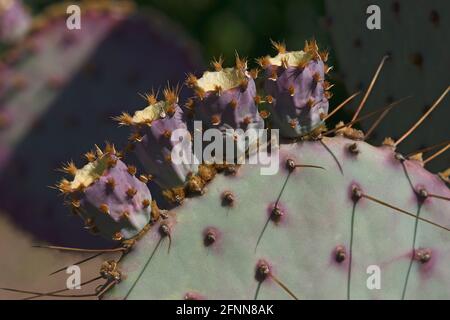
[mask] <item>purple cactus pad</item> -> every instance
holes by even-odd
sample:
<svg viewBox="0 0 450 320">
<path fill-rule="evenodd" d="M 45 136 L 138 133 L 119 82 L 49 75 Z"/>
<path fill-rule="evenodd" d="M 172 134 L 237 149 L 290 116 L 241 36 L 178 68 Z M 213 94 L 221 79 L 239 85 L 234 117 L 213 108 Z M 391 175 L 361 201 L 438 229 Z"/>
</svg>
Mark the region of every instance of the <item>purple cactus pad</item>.
<svg viewBox="0 0 450 320">
<path fill-rule="evenodd" d="M 322 119 L 328 112 L 328 83 L 324 80 L 326 64 L 321 59 L 319 54 L 313 55 L 310 51 L 306 52 L 302 51 L 280 53 L 274 57 L 269 57 L 263 58 L 262 64 L 265 69 L 265 73 L 264 88 L 268 96 L 266 100 L 268 109 L 271 113 L 274 126 L 280 129 L 280 133 L 283 137 L 294 138 L 312 131 L 323 123 Z"/>
<path fill-rule="evenodd" d="M 137 235 L 147 224 L 150 220 L 152 198 L 148 187 L 131 173 L 126 165 L 114 155 L 104 154 L 95 161 L 88 164 L 76 172 L 74 179 L 69 186 L 73 190 L 70 194 L 72 208 L 84 219 L 87 228 L 109 239 L 117 240 L 128 239 Z"/>
</svg>

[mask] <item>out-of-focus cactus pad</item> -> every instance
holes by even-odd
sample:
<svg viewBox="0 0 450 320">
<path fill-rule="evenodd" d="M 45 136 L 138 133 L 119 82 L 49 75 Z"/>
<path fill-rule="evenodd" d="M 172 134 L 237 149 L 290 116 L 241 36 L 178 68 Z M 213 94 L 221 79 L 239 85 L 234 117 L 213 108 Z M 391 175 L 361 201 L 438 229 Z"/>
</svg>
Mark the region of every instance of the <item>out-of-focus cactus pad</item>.
<svg viewBox="0 0 450 320">
<path fill-rule="evenodd" d="M 53 184 L 58 175 L 54 169 L 69 159 L 77 159 L 95 144 L 109 139 L 120 147 L 126 142 L 126 137 L 110 118 L 140 103 L 138 94 L 162 87 L 169 81 L 174 84 L 183 82 L 185 72 L 198 68 L 200 61 L 195 45 L 174 25 L 156 12 L 143 9 L 136 15 L 130 2 L 86 1 L 80 4 L 82 12 L 81 30 L 67 30 L 66 25 L 66 4 L 51 6 L 33 21 L 34 29 L 25 40 L 5 54 L 0 65 L 0 208 L 9 213 L 18 225 L 32 232 L 37 237 L 54 243 L 99 246 L 106 245 L 101 241 L 95 240 L 80 228 L 79 221 L 71 218 L 67 211 L 54 197 L 54 191 L 47 187 Z"/>
</svg>

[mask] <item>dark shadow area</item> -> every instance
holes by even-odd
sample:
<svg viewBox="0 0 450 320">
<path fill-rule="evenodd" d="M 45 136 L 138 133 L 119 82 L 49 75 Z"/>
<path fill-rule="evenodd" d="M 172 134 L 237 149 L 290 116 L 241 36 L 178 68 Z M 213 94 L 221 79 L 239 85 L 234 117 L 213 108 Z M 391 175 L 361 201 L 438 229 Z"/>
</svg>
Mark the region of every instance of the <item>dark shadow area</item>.
<svg viewBox="0 0 450 320">
<path fill-rule="evenodd" d="M 187 49 L 168 35 L 157 31 L 143 18 L 134 17 L 120 23 L 98 46 L 95 52 L 85 63 L 85 67 L 78 71 L 57 98 L 41 116 L 38 122 L 16 146 L 10 160 L 0 175 L 0 212 L 7 213 L 17 226 L 33 234 L 37 241 L 46 241 L 58 245 L 97 248 L 114 245 L 96 236 L 91 235 L 84 229 L 82 220 L 72 215 L 63 204 L 63 197 L 58 195 L 57 191 L 48 187 L 59 180 L 63 174 L 54 170 L 60 167 L 63 162 L 73 159 L 79 168 L 86 163 L 81 156 L 93 148 L 95 143 L 103 146 L 106 140 L 114 143 L 120 147 L 125 144 L 129 131 L 125 128 L 120 128 L 110 119 L 124 111 L 132 112 L 145 106 L 145 102 L 137 95 L 152 89 L 161 89 L 169 82 L 172 86 L 183 82 L 186 72 L 193 70 L 198 70 L 200 66 L 199 58 L 195 50 Z M 127 162 L 138 166 L 137 161 L 130 157 Z"/>
</svg>

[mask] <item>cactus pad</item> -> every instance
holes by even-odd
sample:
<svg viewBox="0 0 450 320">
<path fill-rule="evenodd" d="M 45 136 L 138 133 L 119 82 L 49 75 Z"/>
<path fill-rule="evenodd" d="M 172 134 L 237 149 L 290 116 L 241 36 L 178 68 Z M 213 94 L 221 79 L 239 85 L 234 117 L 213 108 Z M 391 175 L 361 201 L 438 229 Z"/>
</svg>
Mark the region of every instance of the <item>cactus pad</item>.
<svg viewBox="0 0 450 320">
<path fill-rule="evenodd" d="M 146 95 L 149 105 L 145 109 L 136 111 L 133 117 L 125 113 L 116 118 L 121 125 L 128 125 L 132 127 L 131 142 L 137 156 L 140 161 L 146 170 L 162 188 L 167 189 L 178 187 L 185 183 L 189 175 L 197 171 L 197 165 L 190 165 L 190 157 L 192 153 L 192 146 L 191 137 L 187 129 L 184 113 L 178 105 L 178 91 L 168 88 L 164 90 L 165 100 L 157 101 L 155 95 Z M 179 141 L 179 139 L 174 139 L 173 134 L 176 129 L 186 129 L 179 138 L 183 139 L 184 143 L 178 152 L 184 161 L 177 164 L 171 155 L 174 147 Z"/>
<path fill-rule="evenodd" d="M 327 59 L 327 53 L 320 54 L 316 43 L 313 41 L 309 43 L 307 42 L 303 51 L 299 51 L 287 52 L 284 45 L 276 43 L 274 45 L 279 51 L 278 55 L 274 57 L 269 56 L 259 59 L 259 63 L 265 70 L 265 82 L 264 87 L 267 94 L 268 109 L 273 116 L 272 120 L 275 127 L 280 128 L 280 133 L 283 137 L 294 138 L 306 133 L 310 132 L 322 124 L 322 117 L 328 113 L 328 99 L 330 96 L 328 90 L 329 84 L 324 78 L 328 68 L 325 63 Z"/>
<path fill-rule="evenodd" d="M 150 192 L 145 183 L 135 178 L 136 168 L 132 166 L 126 166 L 115 154 L 114 147 L 110 146 L 110 151 L 106 153 L 99 151 L 99 157 L 86 164 L 83 168 L 77 169 L 72 162 L 62 169 L 73 176 L 73 181 L 63 179 L 58 185 L 58 189 L 66 196 L 69 205 L 75 214 L 81 216 L 87 229 L 94 233 L 98 233 L 106 238 L 118 241 L 134 237 L 145 227 L 150 220 L 152 198 Z"/>
<path fill-rule="evenodd" d="M 426 171 L 415 161 L 399 159 L 390 147 L 374 147 L 366 143 L 338 136 L 333 138 L 325 138 L 320 142 L 305 142 L 280 146 L 280 168 L 277 176 L 260 176 L 258 166 L 242 166 L 235 176 L 217 176 L 202 197 L 189 199 L 154 226 L 124 259 L 119 267 L 128 277 L 108 293 L 107 298 L 152 299 L 182 299 L 194 293 L 208 299 L 290 299 L 290 294 L 276 283 L 280 280 L 298 299 L 400 299 L 406 286 L 406 299 L 444 298 L 450 296 L 449 285 L 446 269 L 450 256 L 447 246 L 450 240 L 450 232 L 427 222 L 432 221 L 443 226 L 450 226 L 450 202 L 430 196 L 437 195 L 450 198 L 450 191 L 438 177 Z M 368 290 L 366 269 L 371 265 L 378 265 L 381 270 L 382 283 L 380 290 Z M 263 281 L 256 276 L 255 269 L 261 259 L 267 262 L 275 279 L 269 277 Z M 413 214 L 412 216 L 363 197 L 356 199 L 351 189 L 356 186 L 364 194 Z M 344 174 L 339 171 L 335 161 L 322 144 L 327 145 L 341 164 Z M 233 205 L 224 205 L 222 200 L 226 192 L 233 194 Z M 418 257 L 422 249 L 430 251 L 429 260 L 423 262 Z M 158 231 L 165 223 L 170 227 L 170 238 Z M 428 194 L 424 199 L 419 196 L 420 190 L 426 190 Z M 313 164 L 323 168 L 300 167 Z M 428 221 L 416 220 L 417 215 Z M 410 262 L 412 267 L 406 282 Z"/>
<path fill-rule="evenodd" d="M 92 295 L 111 299 L 422 299 L 450 297 L 450 278 L 447 274 L 450 261 L 450 190 L 447 185 L 448 170 L 436 176 L 425 168 L 427 161 L 418 156 L 406 157 L 396 151 L 396 146 L 415 130 L 415 126 L 398 140 L 387 139 L 378 147 L 368 144 L 364 133 L 352 127 L 353 121 L 328 130 L 323 122 L 328 116 L 329 84 L 325 82 L 327 53 L 319 53 L 316 42 L 307 42 L 303 51 L 286 52 L 284 45 L 274 43 L 280 53 L 275 58 L 267 57 L 258 61 L 266 70 L 264 95 L 258 94 L 255 86 L 256 71 L 247 71 L 247 62 L 238 58 L 235 67 L 223 70 L 220 59 L 212 64 L 217 71 L 206 73 L 199 79 L 190 75 L 186 81 L 195 96 L 186 102 L 186 112 L 194 118 L 184 117 L 178 104 L 178 95 L 166 90 L 164 102 L 147 95 L 149 107 L 132 115 L 124 114 L 118 117 L 119 123 L 132 125 L 135 130 L 131 140 L 140 146 L 139 154 L 160 185 L 182 183 L 180 195 L 175 188 L 164 190 L 176 200 L 168 210 L 159 210 L 154 202 L 149 210 L 150 194 L 146 186 L 134 177 L 134 167 L 122 163 L 123 153 L 118 154 L 110 144 L 96 156 L 89 164 L 79 171 L 71 163 L 63 169 L 74 176 L 73 181 L 64 180 L 57 186 L 65 193 L 80 192 L 84 198 L 71 199 L 71 207 L 82 208 L 100 232 L 122 242 L 114 250 L 123 252 L 119 259 L 103 261 L 99 275 L 107 281 Z M 272 104 L 272 117 L 267 117 L 267 128 L 279 128 L 284 138 L 281 145 L 271 141 L 272 152 L 277 151 L 277 171 L 272 175 L 261 175 L 262 164 L 239 165 L 202 163 L 195 174 L 179 174 L 173 164 L 160 162 L 174 146 L 166 141 L 175 127 L 192 128 L 192 120 L 198 118 L 208 128 L 217 128 L 221 139 L 224 127 L 238 129 L 263 124 L 257 105 Z M 382 283 L 372 283 L 370 272 L 376 272 Z M 248 154 L 249 163 L 255 163 L 260 154 Z M 118 187 L 114 197 L 106 192 L 108 186 Z M 436 100 L 433 108 L 442 101 L 450 88 Z M 159 173 L 158 169 L 171 174 L 169 179 Z M 364 98 L 356 113 L 356 119 L 364 103 Z M 390 111 L 390 106 L 377 113 Z M 129 217 L 131 224 L 123 224 Z"/>
</svg>

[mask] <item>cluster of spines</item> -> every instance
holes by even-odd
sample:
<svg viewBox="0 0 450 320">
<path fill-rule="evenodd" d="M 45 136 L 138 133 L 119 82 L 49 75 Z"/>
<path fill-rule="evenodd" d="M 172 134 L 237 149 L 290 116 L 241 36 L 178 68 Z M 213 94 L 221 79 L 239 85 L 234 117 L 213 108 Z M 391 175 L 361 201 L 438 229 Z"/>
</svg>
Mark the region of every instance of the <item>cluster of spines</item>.
<svg viewBox="0 0 450 320">
<path fill-rule="evenodd" d="M 146 118 L 139 122 L 135 121 L 133 116 L 125 112 L 121 115 L 114 118 L 121 126 L 128 126 L 132 127 L 132 132 L 129 139 L 129 143 L 125 149 L 126 151 L 135 150 L 145 167 L 146 163 L 146 157 L 142 157 L 139 152 L 142 152 L 152 158 L 156 158 L 158 151 L 164 151 L 164 160 L 160 163 L 158 168 L 147 168 L 151 173 L 152 169 L 156 172 L 150 176 L 163 188 L 163 196 L 171 203 L 181 203 L 187 195 L 201 194 L 205 186 L 214 176 L 216 172 L 214 166 L 208 165 L 201 165 L 192 169 L 183 176 L 184 180 L 174 178 L 174 181 L 160 181 L 163 179 L 158 179 L 158 174 L 163 170 L 170 172 L 175 170 L 170 154 L 171 148 L 170 140 L 172 135 L 172 129 L 185 128 L 187 131 L 187 123 L 182 110 L 178 105 L 179 88 L 167 86 L 163 91 L 164 100 L 158 102 L 158 95 L 154 91 L 143 95 L 150 109 L 155 109 L 155 118 Z M 159 126 L 162 132 L 157 132 L 151 131 L 152 126 Z M 178 113 L 179 119 L 171 119 Z M 163 103 L 163 109 L 157 105 Z M 151 150 L 155 148 L 159 150 Z"/>
<path fill-rule="evenodd" d="M 333 96 L 330 90 L 333 86 L 323 77 L 329 73 L 332 68 L 327 65 L 328 57 L 328 51 L 320 51 L 315 40 L 306 41 L 303 51 L 292 52 L 288 52 L 284 43 L 271 41 L 273 46 L 277 51 L 278 56 L 274 58 L 267 56 L 261 57 L 256 60 L 264 71 L 265 75 L 265 82 L 264 87 L 267 94 L 266 99 L 270 111 L 275 114 L 272 119 L 275 126 L 280 128 L 282 135 L 289 138 L 294 138 L 304 133 L 312 131 L 323 123 L 323 119 L 327 116 L 328 108 L 328 101 Z M 323 70 L 317 70 L 311 74 L 311 80 L 309 80 L 308 75 L 303 75 L 305 68 L 309 68 L 313 71 L 316 65 L 311 63 L 319 63 L 323 66 Z M 322 87 L 323 93 L 317 92 L 320 97 L 315 97 L 316 93 L 314 89 L 319 85 Z M 297 61 L 293 61 L 293 55 L 298 55 L 303 55 L 300 60 L 297 56 Z M 311 81 L 311 88 L 306 87 L 304 82 Z M 279 65 L 272 61 L 279 57 Z M 312 109 L 319 105 L 320 109 L 316 111 Z M 287 125 L 291 128 L 284 127 Z"/>
<path fill-rule="evenodd" d="M 203 100 L 205 96 L 206 91 L 200 87 L 198 83 L 198 79 L 193 73 L 189 73 L 186 78 L 185 83 L 187 87 L 193 89 L 195 98 L 199 100 Z M 248 72 L 252 79 L 256 79 L 260 70 L 256 68 L 247 71 L 248 62 L 246 58 L 242 58 L 236 53 L 234 69 L 244 74 Z M 222 56 L 219 56 L 219 58 L 215 58 L 210 62 L 211 66 L 215 72 L 220 72 L 224 70 L 223 64 L 224 60 Z M 246 90 L 248 85 L 248 79 L 243 78 L 237 85 L 242 90 Z M 213 92 L 219 97 L 223 92 L 223 88 L 219 85 L 215 85 Z M 188 99 L 187 103 L 187 107 L 191 107 L 192 99 Z M 232 107 L 236 107 L 235 103 Z"/>
<path fill-rule="evenodd" d="M 193 91 L 193 97 L 189 98 L 183 106 L 188 110 L 188 115 L 192 118 L 203 121 L 205 126 L 210 127 L 215 127 L 223 125 L 227 125 L 233 128 L 245 127 L 254 122 L 260 122 L 257 105 L 261 103 L 259 95 L 257 97 L 254 80 L 258 77 L 259 69 L 257 68 L 249 70 L 247 68 L 248 63 L 246 59 L 240 57 L 236 52 L 235 63 L 233 67 L 227 68 L 223 68 L 224 59 L 221 57 L 210 62 L 213 69 L 212 73 L 221 74 L 227 77 L 226 72 L 237 75 L 238 79 L 227 79 L 234 84 L 228 88 L 224 88 L 220 81 L 213 84 L 211 88 L 205 88 L 201 86 L 198 78 L 193 74 L 188 74 L 185 82 L 186 86 Z M 203 74 L 202 79 L 208 77 L 209 70 Z M 244 116 L 239 113 L 246 113 Z"/>
<path fill-rule="evenodd" d="M 130 113 L 124 112 L 120 115 L 112 118 L 114 121 L 118 122 L 119 126 L 129 126 L 133 128 L 133 133 L 128 140 L 132 143 L 140 142 L 142 138 L 142 134 L 141 130 L 152 125 L 153 122 L 164 118 L 167 116 L 172 117 L 175 113 L 178 101 L 179 91 L 178 87 L 168 87 L 163 90 L 164 101 L 158 101 L 158 94 L 153 89 L 150 93 L 146 93 L 142 95 L 148 106 L 154 109 L 151 117 L 145 118 L 141 121 L 136 121 Z M 156 106 L 160 102 L 164 102 L 164 106 L 161 108 Z"/>
<path fill-rule="evenodd" d="M 101 177 L 107 177 L 103 184 L 104 194 L 100 194 L 99 197 L 107 197 L 109 194 L 114 193 L 119 184 L 126 182 L 118 180 L 113 176 L 108 176 L 109 175 L 109 171 L 117 166 L 122 156 L 121 152 L 117 151 L 113 144 L 107 143 L 103 150 L 96 145 L 94 151 L 89 151 L 83 156 L 87 159 L 87 164 L 92 164 L 98 161 L 105 161 L 105 170 L 99 174 L 94 176 L 91 180 L 86 183 L 81 182 L 77 185 L 73 186 L 72 182 L 66 178 L 61 179 L 59 183 L 54 187 L 61 192 L 65 199 L 65 204 L 70 208 L 71 212 L 82 218 L 85 224 L 85 228 L 95 234 L 101 233 L 100 226 L 95 223 L 95 210 L 104 215 L 111 215 L 113 209 L 105 202 L 99 202 L 95 208 L 86 208 L 83 206 L 88 188 L 100 183 Z M 72 160 L 64 165 L 59 170 L 74 179 L 80 170 Z M 148 176 L 143 174 L 136 177 L 137 173 L 137 168 L 133 165 L 127 165 L 126 170 L 130 177 L 137 178 L 144 186 L 149 180 Z M 136 186 L 130 184 L 126 187 L 122 197 L 131 200 L 135 197 L 138 192 Z M 151 213 L 151 207 L 155 205 L 150 196 L 141 200 L 140 205 L 142 210 L 147 210 Z M 121 241 L 127 239 L 120 231 L 116 231 L 111 235 L 113 240 Z M 120 219 L 126 221 L 130 221 L 130 215 L 134 213 L 124 210 L 120 215 Z M 121 195 L 115 194 L 115 198 Z"/>
</svg>

